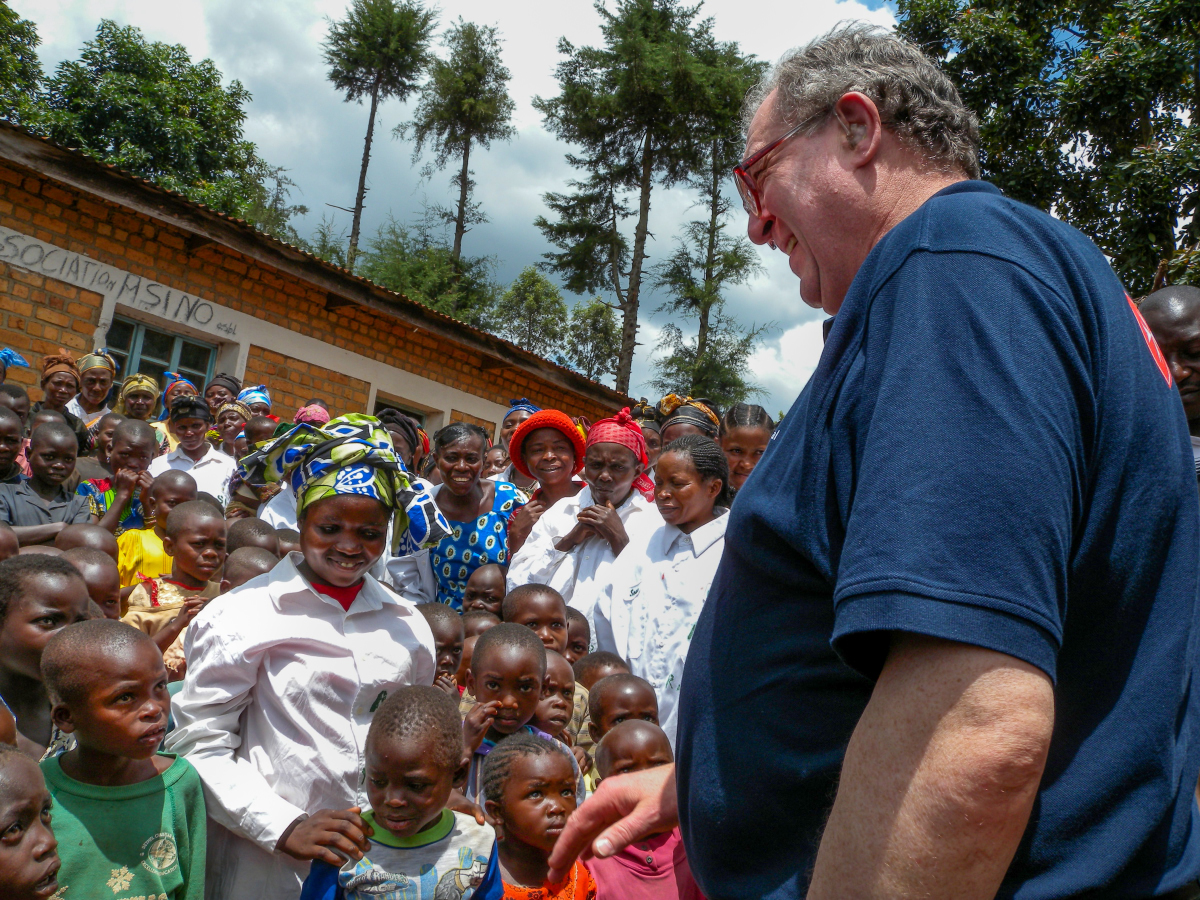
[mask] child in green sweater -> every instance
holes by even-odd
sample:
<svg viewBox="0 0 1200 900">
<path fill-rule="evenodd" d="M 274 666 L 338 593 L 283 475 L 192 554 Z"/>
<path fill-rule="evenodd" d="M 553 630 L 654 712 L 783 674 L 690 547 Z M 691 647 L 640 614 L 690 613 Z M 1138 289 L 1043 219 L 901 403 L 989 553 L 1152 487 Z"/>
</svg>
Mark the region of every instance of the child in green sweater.
<svg viewBox="0 0 1200 900">
<path fill-rule="evenodd" d="M 205 807 L 199 776 L 187 761 L 157 751 L 167 728 L 169 704 L 166 673 L 161 653 L 151 637 L 117 620 L 94 619 L 65 628 L 47 644 L 41 662 L 43 679 L 53 704 L 52 717 L 59 729 L 76 737 L 78 747 L 40 764 L 54 801 L 54 830 L 62 859 L 56 899 L 105 897 L 115 900 L 152 896 L 159 900 L 201 900 L 204 894 L 205 844 Z"/>
</svg>

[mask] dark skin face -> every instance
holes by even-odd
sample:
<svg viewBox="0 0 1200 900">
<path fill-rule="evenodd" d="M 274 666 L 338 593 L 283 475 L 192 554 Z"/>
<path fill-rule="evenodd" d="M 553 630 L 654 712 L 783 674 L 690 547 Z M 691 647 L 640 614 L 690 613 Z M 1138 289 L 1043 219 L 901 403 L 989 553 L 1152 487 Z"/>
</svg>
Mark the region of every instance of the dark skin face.
<svg viewBox="0 0 1200 900">
<path fill-rule="evenodd" d="M 569 662 L 559 653 L 548 653 L 546 674 L 543 680 L 542 695 L 535 712 L 533 723 L 537 728 L 557 738 L 561 738 L 570 722 L 573 711 L 575 684 L 573 673 Z"/>
<path fill-rule="evenodd" d="M 79 384 L 74 375 L 68 372 L 57 372 L 52 375 L 42 385 L 45 396 L 43 402 L 45 406 L 58 410 L 63 410 L 79 391 Z"/>
<path fill-rule="evenodd" d="M 624 666 L 619 666 L 614 663 L 609 663 L 592 670 L 580 682 L 589 692 L 595 684 L 604 678 L 616 674 L 629 674 L 629 669 Z"/>
<path fill-rule="evenodd" d="M 146 471 L 154 457 L 154 447 L 150 439 L 131 440 L 117 436 L 113 441 L 110 457 L 110 467 L 114 473 L 124 469 L 128 469 L 140 472 Z"/>
<path fill-rule="evenodd" d="M 1177 387 L 1192 434 L 1200 433 L 1200 303 L 1193 303 L 1172 299 L 1162 303 L 1143 304 L 1141 312 L 1168 364 Z"/>
<path fill-rule="evenodd" d="M 560 485 L 570 481 L 576 462 L 574 445 L 556 428 L 538 428 L 528 434 L 520 445 L 523 459 L 533 475 L 543 489 Z"/>
<path fill-rule="evenodd" d="M 663 444 L 662 438 L 659 431 L 655 429 L 643 426 L 641 430 L 647 445 L 647 449 L 649 465 L 652 469 L 657 463 Z"/>
<path fill-rule="evenodd" d="M 463 652 L 464 634 L 461 621 L 434 620 L 429 623 L 434 637 L 436 656 L 436 676 L 444 675 L 455 676 L 458 671 Z"/>
<path fill-rule="evenodd" d="M 589 628 L 585 619 L 580 619 L 569 615 L 567 622 L 567 645 L 562 655 L 571 666 L 589 652 L 590 637 Z"/>
<path fill-rule="evenodd" d="M 268 416 L 271 412 L 271 406 L 263 401 L 258 401 L 248 404 L 248 407 L 254 416 Z"/>
<path fill-rule="evenodd" d="M 20 422 L 8 417 L 0 420 L 0 473 L 7 473 L 13 465 L 21 449 L 22 441 L 22 427 Z"/>
<path fill-rule="evenodd" d="M 82 563 L 70 560 L 80 570 L 87 584 L 89 595 L 108 619 L 119 619 L 121 612 L 120 594 L 121 590 L 119 571 L 115 563 L 108 565 L 102 565 L 95 563 Z"/>
<path fill-rule="evenodd" d="M 198 392 L 189 384 L 182 382 L 176 382 L 172 386 L 166 393 L 165 398 L 165 408 L 169 410 L 170 406 L 178 399 L 187 396 L 197 396 Z"/>
<path fill-rule="evenodd" d="M 136 390 L 126 395 L 124 405 L 126 413 L 131 419 L 148 420 L 157 399 L 155 395 L 147 391 Z"/>
<path fill-rule="evenodd" d="M 661 430 L 661 441 L 663 446 L 680 437 L 687 435 L 696 435 L 705 436 L 704 430 L 692 424 L 682 421 L 676 421 Z"/>
<path fill-rule="evenodd" d="M 275 425 L 269 421 L 266 423 L 248 423 L 245 429 L 248 444 L 253 445 L 268 440 L 272 437 Z"/>
<path fill-rule="evenodd" d="M 544 673 L 540 660 L 531 650 L 518 647 L 500 646 L 493 648 L 482 656 L 475 653 L 467 681 L 467 689 L 479 703 L 497 702 L 498 706 L 494 720 L 487 736 L 496 740 L 515 732 L 532 718 L 540 700 Z"/>
<path fill-rule="evenodd" d="M 205 436 L 210 426 L 209 420 L 196 417 L 189 417 L 172 421 L 171 428 L 184 452 L 194 459 L 202 457 L 208 451 Z"/>
<path fill-rule="evenodd" d="M 53 803 L 41 773 L 35 761 L 19 754 L 5 754 L 0 769 L 0 882 L 9 900 L 45 900 L 58 891 L 57 874 L 61 865 L 51 825 Z"/>
<path fill-rule="evenodd" d="M 503 570 L 498 566 L 489 565 L 479 567 L 470 576 L 465 587 L 462 608 L 463 613 L 479 610 L 490 612 L 499 616 L 506 589 L 506 580 Z"/>
<path fill-rule="evenodd" d="M 167 673 L 159 649 L 151 641 L 140 641 L 116 653 L 86 652 L 77 664 L 87 686 L 76 696 L 57 702 L 52 711 L 54 722 L 62 731 L 76 735 L 78 747 L 59 758 L 64 772 L 73 778 L 87 783 L 109 785 L 135 784 L 156 776 L 171 763 L 169 759 L 154 757 L 167 730 L 170 701 L 167 689 Z"/>
<path fill-rule="evenodd" d="M 217 431 L 221 434 L 222 440 L 226 446 L 233 447 L 238 434 L 242 431 L 246 424 L 246 420 L 234 409 L 228 409 L 217 416 L 216 423 Z"/>
<path fill-rule="evenodd" d="M 674 761 L 672 751 L 666 735 L 661 729 L 649 727 L 638 727 L 635 721 L 614 728 L 605 738 L 603 748 L 597 752 L 597 765 L 601 779 L 614 775 L 627 774 L 670 764 Z"/>
<path fill-rule="evenodd" d="M 507 415 L 502 423 L 499 438 L 499 444 L 507 451 L 509 444 L 512 435 L 522 423 L 531 417 L 532 413 L 525 410 L 515 410 Z"/>
<path fill-rule="evenodd" d="M 728 430 L 721 438 L 720 443 L 729 467 L 731 488 L 739 491 L 760 460 L 770 441 L 771 433 L 763 428 L 744 426 Z"/>
<path fill-rule="evenodd" d="M 47 642 L 65 626 L 86 620 L 88 613 L 89 593 L 82 577 L 68 577 L 56 575 L 39 575 L 28 580 L 21 602 L 11 608 L 0 629 L 0 667 L 34 681 L 41 681 L 40 667 L 41 657 Z"/>
<path fill-rule="evenodd" d="M 509 621 L 531 628 L 538 636 L 547 649 L 561 654 L 566 648 L 567 636 L 566 605 L 559 596 L 545 592 L 539 592 L 523 597 L 517 605 Z"/>
<path fill-rule="evenodd" d="M 98 460 L 102 463 L 109 463 L 113 433 L 122 420 L 116 417 L 106 418 L 102 422 L 96 433 L 96 447 Z"/>
<path fill-rule="evenodd" d="M 153 517 L 155 522 L 155 530 L 160 538 L 165 537 L 165 528 L 167 516 L 177 505 L 197 499 L 197 489 L 192 486 L 184 486 L 163 481 L 156 481 L 148 493 L 151 508 L 146 510 L 147 517 Z"/>
<path fill-rule="evenodd" d="M 470 635 L 465 638 L 459 668 L 455 675 L 457 683 L 461 685 L 465 685 L 467 681 L 471 667 L 473 653 L 474 647 L 478 639 L 478 635 Z"/>
<path fill-rule="evenodd" d="M 615 508 L 621 506 L 630 495 L 633 482 L 642 470 L 632 450 L 619 444 L 597 443 L 589 447 L 585 454 L 583 477 L 591 489 L 594 502 L 598 505 L 610 504 Z"/>
<path fill-rule="evenodd" d="M 339 495 L 319 500 L 306 508 L 300 524 L 300 549 L 304 557 L 300 571 L 312 581 L 337 587 L 348 587 L 359 583 L 385 549 L 388 518 L 388 509 L 380 502 L 370 497 L 355 495 Z M 281 540 L 281 553 L 285 549 Z"/>
<path fill-rule="evenodd" d="M 496 445 L 489 449 L 485 455 L 485 462 L 482 472 L 482 477 L 486 478 L 501 473 L 509 464 L 509 459 L 507 454 L 503 447 Z"/>
<path fill-rule="evenodd" d="M 165 551 L 173 557 L 172 577 L 190 588 L 202 589 L 223 566 L 226 554 L 226 526 L 223 518 L 204 519 L 192 518 L 174 537 L 166 536 L 163 541 Z"/>
<path fill-rule="evenodd" d="M 19 397 L 14 398 L 6 394 L 0 394 L 0 404 L 5 406 L 13 411 L 24 424 L 28 421 L 30 407 L 30 403 L 27 396 Z"/>
<path fill-rule="evenodd" d="M 62 484 L 74 471 L 78 448 L 78 444 L 73 435 L 47 433 L 45 430 L 36 433 L 30 445 L 27 456 L 31 471 L 34 489 L 44 496 L 57 494 Z"/>
<path fill-rule="evenodd" d="M 224 405 L 235 399 L 234 395 L 230 392 L 228 388 L 220 384 L 214 384 L 205 389 L 204 398 L 208 405 L 214 417 L 217 415 L 217 411 Z"/>
<path fill-rule="evenodd" d="M 368 799 L 377 823 L 397 838 L 409 838 L 437 824 L 453 788 L 466 782 L 467 766 L 461 762 L 448 766 L 438 760 L 436 739 L 430 735 L 409 739 L 376 734 L 366 747 L 366 787 Z"/>
<path fill-rule="evenodd" d="M 464 631 L 466 639 L 479 636 L 489 629 L 500 623 L 498 615 L 495 619 L 491 619 L 484 617 L 478 617 L 467 620 L 464 615 Z"/>
<path fill-rule="evenodd" d="M 601 696 L 598 710 L 594 705 L 588 728 L 594 742 L 598 743 L 614 726 L 628 720 L 638 719 L 658 725 L 658 708 L 657 699 L 653 689 L 649 684 L 636 682 L 623 685 L 615 689 L 606 690 Z"/>
<path fill-rule="evenodd" d="M 660 457 L 655 486 L 655 502 L 664 521 L 688 533 L 712 521 L 714 504 L 723 487 L 721 480 L 717 478 L 704 479 L 698 472 L 690 456 L 685 453 L 667 451 Z"/>
<path fill-rule="evenodd" d="M 576 809 L 576 780 L 570 760 L 561 751 L 533 756 L 522 756 L 514 759 L 500 802 L 488 800 L 485 805 L 488 818 L 496 829 L 502 873 L 506 882 L 529 886 L 542 886 L 546 876 L 546 861 L 569 817 Z"/>
<path fill-rule="evenodd" d="M 442 482 L 446 489 L 458 497 L 467 497 L 478 488 L 482 472 L 484 451 L 482 439 L 477 437 L 470 437 L 442 447 L 436 454 L 437 466 L 442 476 Z"/>
<path fill-rule="evenodd" d="M 93 412 L 102 408 L 113 385 L 113 373 L 106 368 L 95 368 L 82 372 L 80 392 L 81 405 L 89 412 Z"/>
</svg>

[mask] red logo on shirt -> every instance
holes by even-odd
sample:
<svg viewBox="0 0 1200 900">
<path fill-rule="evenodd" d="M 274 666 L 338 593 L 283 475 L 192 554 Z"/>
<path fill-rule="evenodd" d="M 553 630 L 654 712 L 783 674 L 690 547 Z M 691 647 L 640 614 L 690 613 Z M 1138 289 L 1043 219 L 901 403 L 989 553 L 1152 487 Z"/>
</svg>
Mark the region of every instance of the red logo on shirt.
<svg viewBox="0 0 1200 900">
<path fill-rule="evenodd" d="M 1164 378 L 1168 386 L 1172 386 L 1172 379 L 1169 366 L 1153 334 L 1141 314 L 1137 306 L 1126 293 L 1127 301 L 1134 314 L 1138 325 L 1148 346 L 1152 356 L 1160 372 Z"/>
</svg>

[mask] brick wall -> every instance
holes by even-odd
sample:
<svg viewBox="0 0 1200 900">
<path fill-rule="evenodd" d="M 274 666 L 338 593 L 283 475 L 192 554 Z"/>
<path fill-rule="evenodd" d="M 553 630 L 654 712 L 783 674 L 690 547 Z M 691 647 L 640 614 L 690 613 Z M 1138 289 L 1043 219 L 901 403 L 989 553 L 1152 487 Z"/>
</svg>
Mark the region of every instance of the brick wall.
<svg viewBox="0 0 1200 900">
<path fill-rule="evenodd" d="M 99 294 L 83 290 L 57 280 L 0 263 L 0 346 L 11 347 L 25 357 L 32 368 L 10 368 L 7 373 L 7 380 L 32 390 L 31 400 L 41 399 L 39 383 L 40 362 L 43 356 L 63 348 L 77 358 L 92 349 L 94 331 L 99 319 L 103 297 Z"/>
<path fill-rule="evenodd" d="M 467 413 L 452 409 L 450 419 L 451 422 L 459 422 L 469 424 L 474 424 L 484 429 L 491 438 L 495 438 L 497 434 L 497 423 L 473 416 Z"/>
<path fill-rule="evenodd" d="M 505 367 L 485 369 L 483 356 L 461 345 L 362 307 L 352 306 L 326 311 L 326 291 L 215 243 L 187 252 L 186 234 L 113 203 L 41 177 L 13 163 L 0 160 L 0 224 L 117 267 L 277 325 L 505 406 L 510 398 L 524 396 L 539 406 L 556 408 L 595 420 L 611 414 L 612 410 L 522 370 Z M 11 277 L 0 285 L 0 303 L 7 312 L 10 303 L 22 300 L 18 287 L 45 291 L 52 311 L 55 295 L 65 304 L 72 298 Z M 44 343 L 33 347 L 29 338 L 16 349 L 33 351 L 32 365 L 38 366 Z M 84 329 L 70 345 L 85 349 L 78 341 Z M 53 325 L 66 334 L 72 327 Z M 365 408 L 366 395 L 357 408 Z"/>
<path fill-rule="evenodd" d="M 333 416 L 351 412 L 366 412 L 370 386 L 366 382 L 320 366 L 280 354 L 272 350 L 250 345 L 243 384 L 248 385 L 266 384 L 271 396 L 274 414 L 287 422 L 304 401 L 316 397 L 325 400 Z"/>
</svg>

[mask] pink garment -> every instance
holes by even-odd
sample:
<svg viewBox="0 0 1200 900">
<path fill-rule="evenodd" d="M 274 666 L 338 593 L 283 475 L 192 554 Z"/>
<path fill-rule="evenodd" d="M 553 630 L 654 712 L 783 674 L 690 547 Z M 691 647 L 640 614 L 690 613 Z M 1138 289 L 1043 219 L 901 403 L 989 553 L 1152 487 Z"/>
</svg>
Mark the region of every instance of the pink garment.
<svg viewBox="0 0 1200 900">
<path fill-rule="evenodd" d="M 585 863 L 598 886 L 597 900 L 704 900 L 690 870 L 679 828 L 630 845 L 614 856 L 606 859 L 590 858 Z"/>
<path fill-rule="evenodd" d="M 326 424 L 330 421 L 330 415 L 328 411 L 321 407 L 315 404 L 298 409 L 294 417 L 294 423 L 298 424 L 302 423 L 306 423 L 318 426 Z"/>
<path fill-rule="evenodd" d="M 22 473 L 27 477 L 31 477 L 32 473 L 27 458 L 27 450 L 30 443 L 30 438 L 23 439 L 22 448 L 15 460 Z"/>
</svg>

